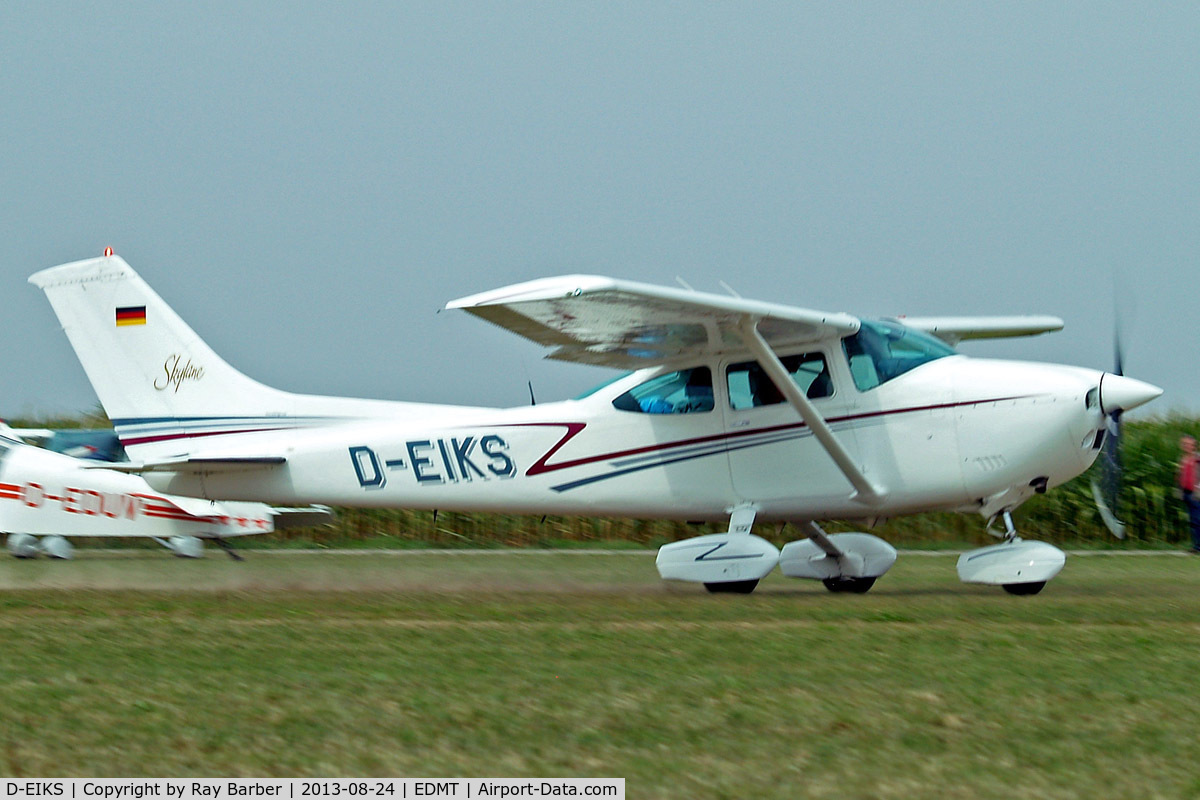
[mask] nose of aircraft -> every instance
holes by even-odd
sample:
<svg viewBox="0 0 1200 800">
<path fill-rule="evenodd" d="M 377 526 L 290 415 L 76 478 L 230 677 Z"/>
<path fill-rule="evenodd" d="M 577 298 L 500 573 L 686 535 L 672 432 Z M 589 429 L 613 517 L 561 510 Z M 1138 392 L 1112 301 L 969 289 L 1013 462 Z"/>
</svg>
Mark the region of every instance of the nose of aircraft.
<svg viewBox="0 0 1200 800">
<path fill-rule="evenodd" d="M 1100 384 L 1100 402 L 1102 411 L 1107 415 L 1117 411 L 1127 411 L 1144 404 L 1160 396 L 1164 392 L 1161 388 L 1142 381 L 1110 373 L 1103 373 Z"/>
</svg>

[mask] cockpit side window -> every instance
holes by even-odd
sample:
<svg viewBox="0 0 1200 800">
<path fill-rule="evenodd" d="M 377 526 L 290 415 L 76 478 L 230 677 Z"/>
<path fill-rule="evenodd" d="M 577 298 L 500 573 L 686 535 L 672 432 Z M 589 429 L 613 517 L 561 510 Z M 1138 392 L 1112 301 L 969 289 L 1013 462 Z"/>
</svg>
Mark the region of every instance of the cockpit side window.
<svg viewBox="0 0 1200 800">
<path fill-rule="evenodd" d="M 731 405 L 734 410 L 739 410 L 776 404 L 784 402 L 784 397 L 758 362 L 743 362 L 728 366 L 726 373 Z M 833 385 L 824 355 L 818 352 L 781 357 L 781 362 L 792 377 L 793 382 L 811 399 L 819 399 L 833 396 Z"/>
<path fill-rule="evenodd" d="M 932 360 L 955 354 L 954 350 L 939 339 L 896 323 L 863 320 L 859 332 L 842 340 L 855 386 L 861 391 L 867 391 Z"/>
<path fill-rule="evenodd" d="M 642 413 L 663 414 L 698 413 L 713 411 L 714 406 L 713 387 L 710 369 L 704 366 L 668 373 L 648 380 L 612 400 L 614 407 L 620 410 Z"/>
</svg>

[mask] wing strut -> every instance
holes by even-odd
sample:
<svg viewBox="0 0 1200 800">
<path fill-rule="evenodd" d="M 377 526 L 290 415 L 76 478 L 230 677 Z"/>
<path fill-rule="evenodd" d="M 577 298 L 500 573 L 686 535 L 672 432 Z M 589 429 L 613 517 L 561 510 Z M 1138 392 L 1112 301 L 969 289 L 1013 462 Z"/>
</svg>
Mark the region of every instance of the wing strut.
<svg viewBox="0 0 1200 800">
<path fill-rule="evenodd" d="M 854 462 L 849 453 L 835 436 L 825 420 L 793 380 L 779 358 L 762 336 L 758 329 L 759 319 L 745 315 L 738 327 L 739 336 L 757 359 L 778 389 L 799 414 L 801 418 L 855 489 L 852 499 L 872 506 L 883 501 L 885 492 L 871 482 Z"/>
</svg>

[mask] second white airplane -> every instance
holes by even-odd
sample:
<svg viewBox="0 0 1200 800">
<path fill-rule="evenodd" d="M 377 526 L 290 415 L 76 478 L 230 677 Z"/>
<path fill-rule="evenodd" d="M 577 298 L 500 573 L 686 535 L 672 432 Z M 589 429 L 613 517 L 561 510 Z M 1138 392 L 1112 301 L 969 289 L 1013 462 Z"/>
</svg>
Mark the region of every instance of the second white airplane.
<svg viewBox="0 0 1200 800">
<path fill-rule="evenodd" d="M 712 591 L 748 592 L 778 564 L 786 575 L 823 580 L 832 591 L 866 591 L 895 561 L 895 550 L 870 534 L 825 534 L 816 523 L 827 518 L 873 520 L 931 510 L 957 510 L 1004 522 L 1004 543 L 967 554 L 958 563 L 962 580 L 1002 585 L 1012 593 L 1034 594 L 1063 567 L 1065 556 L 1055 547 L 1018 538 L 1009 513 L 1023 502 L 1086 471 L 1102 448 L 1107 418 L 1158 397 L 1160 388 L 1118 375 L 1069 366 L 968 358 L 951 347 L 961 339 L 1030 335 L 1063 327 L 1054 317 L 877 320 L 592 276 L 565 276 L 515 285 L 449 303 L 555 350 L 551 358 L 634 370 L 578 399 L 521 408 L 495 409 L 299 395 L 267 387 L 243 375 L 217 356 L 121 258 L 109 255 L 41 271 L 29 279 L 45 291 L 130 457 L 131 466 L 161 491 L 197 497 L 277 503 L 730 520 L 729 531 L 666 545 L 658 555 L 661 576 L 704 583 Z M 750 532 L 754 521 L 793 521 L 808 537 L 779 548 Z"/>
<path fill-rule="evenodd" d="M 6 532 L 6 547 L 12 556 L 31 559 L 43 554 L 54 559 L 71 559 L 75 550 L 69 538 L 149 538 L 181 557 L 196 558 L 202 556 L 204 540 L 214 541 L 237 559 L 228 542 L 230 538 L 267 533 L 279 528 L 322 524 L 331 518 L 327 508 L 272 508 L 260 503 L 217 502 L 156 492 L 144 479 L 108 468 L 111 464 L 72 457 L 25 444 L 7 424 L 0 422 L 0 531 Z"/>
</svg>

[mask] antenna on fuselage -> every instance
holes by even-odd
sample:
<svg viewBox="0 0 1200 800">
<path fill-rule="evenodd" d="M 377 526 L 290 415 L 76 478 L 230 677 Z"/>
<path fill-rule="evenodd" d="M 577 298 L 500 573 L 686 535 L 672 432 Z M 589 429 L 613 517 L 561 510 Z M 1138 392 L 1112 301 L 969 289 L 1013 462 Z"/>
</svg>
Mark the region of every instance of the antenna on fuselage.
<svg viewBox="0 0 1200 800">
<path fill-rule="evenodd" d="M 681 276 L 677 275 L 675 279 L 682 287 L 691 292 L 695 292 L 694 288 L 685 281 Z"/>
</svg>

